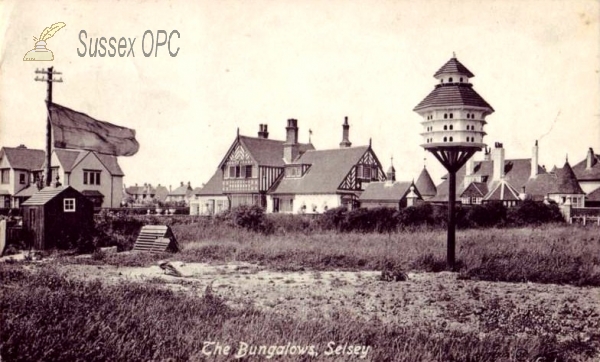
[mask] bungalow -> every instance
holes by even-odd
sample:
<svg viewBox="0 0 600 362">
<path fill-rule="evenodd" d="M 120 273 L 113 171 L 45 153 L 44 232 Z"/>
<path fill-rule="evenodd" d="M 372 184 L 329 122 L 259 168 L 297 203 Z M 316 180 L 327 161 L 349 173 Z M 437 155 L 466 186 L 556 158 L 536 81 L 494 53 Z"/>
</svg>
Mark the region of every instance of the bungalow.
<svg viewBox="0 0 600 362">
<path fill-rule="evenodd" d="M 267 212 L 304 213 L 315 213 L 346 204 L 350 208 L 358 206 L 358 199 L 365 185 L 372 181 L 384 181 L 385 176 L 378 160 L 370 146 L 351 147 L 349 139 L 349 125 L 346 117 L 343 127 L 343 136 L 339 149 L 323 150 L 317 151 L 311 143 L 298 143 L 298 124 L 296 119 L 289 119 L 287 123 L 285 141 L 272 140 L 268 138 L 267 125 L 260 124 L 258 137 L 250 137 L 237 134 L 236 138 L 218 166 L 214 175 L 196 195 L 197 199 L 192 202 L 190 214 L 212 214 L 242 205 L 257 205 L 265 208 Z"/>
</svg>

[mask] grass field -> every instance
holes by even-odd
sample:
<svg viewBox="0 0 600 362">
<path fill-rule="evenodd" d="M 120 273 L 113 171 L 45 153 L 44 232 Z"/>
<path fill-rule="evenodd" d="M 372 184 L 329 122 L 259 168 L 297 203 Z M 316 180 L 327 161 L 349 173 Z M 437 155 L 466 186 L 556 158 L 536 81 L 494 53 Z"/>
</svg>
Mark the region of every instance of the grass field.
<svg viewBox="0 0 600 362">
<path fill-rule="evenodd" d="M 177 254 L 97 253 L 89 258 L 63 256 L 40 262 L 0 263 L 0 311 L 3 325 L 0 334 L 0 354 L 4 360 L 91 361 L 117 360 L 138 361 L 225 361 L 243 355 L 246 360 L 342 361 L 353 360 L 388 361 L 591 361 L 600 360 L 600 290 L 600 236 L 599 229 L 563 226 L 515 229 L 476 229 L 457 232 L 457 255 L 462 265 L 460 273 L 444 273 L 445 232 L 425 230 L 408 233 L 376 234 L 297 233 L 266 236 L 240 230 L 212 230 L 192 224 L 172 227 L 184 249 Z M 181 278 L 164 276 L 155 261 L 168 258 L 182 270 L 202 265 L 195 274 Z M 406 282 L 380 282 L 380 271 L 390 268 L 402 269 L 409 274 Z M 229 355 L 205 356 L 202 349 L 208 340 L 233 347 Z M 243 344 L 266 347 L 244 352 Z M 343 348 L 346 343 L 358 349 Z"/>
</svg>

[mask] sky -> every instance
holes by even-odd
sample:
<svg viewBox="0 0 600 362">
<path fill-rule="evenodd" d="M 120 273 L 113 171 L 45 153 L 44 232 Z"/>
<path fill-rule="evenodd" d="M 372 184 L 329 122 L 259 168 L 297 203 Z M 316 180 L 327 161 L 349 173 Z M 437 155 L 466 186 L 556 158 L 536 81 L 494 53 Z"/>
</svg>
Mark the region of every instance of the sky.
<svg viewBox="0 0 600 362">
<path fill-rule="evenodd" d="M 176 186 L 189 181 L 195 188 L 208 180 L 234 140 L 238 127 L 241 135 L 255 136 L 261 123 L 269 124 L 269 138 L 283 140 L 287 118 L 297 118 L 301 142 L 308 142 L 308 129 L 312 130 L 312 142 L 317 149 L 337 148 L 342 136 L 342 122 L 347 115 L 350 125 L 350 141 L 356 146 L 370 143 L 386 170 L 392 156 L 399 180 L 416 179 L 425 164 L 437 184 L 444 173 L 442 166 L 422 149 L 420 116 L 411 110 L 435 87 L 434 73 L 454 54 L 474 74 L 473 87 L 496 111 L 487 118 L 485 143 L 503 142 L 507 158 L 529 158 L 535 140 L 539 140 L 540 165 L 563 167 L 566 156 L 572 164 L 584 159 L 589 146 L 600 152 L 600 2 L 594 0 L 412 1 L 289 0 L 285 1 L 0 1 L 0 146 L 45 148 L 46 84 L 34 81 L 36 68 L 54 66 L 65 82 L 54 84 L 53 101 L 98 119 L 134 129 L 141 149 L 135 156 L 118 158 L 128 185 L 149 183 Z M 86 44 L 101 37 L 134 39 L 134 57 L 91 57 L 79 39 L 82 29 L 87 32 Z M 32 49 L 43 28 L 60 21 L 67 25 L 46 42 L 56 58 L 51 62 L 24 62 L 23 55 Z M 180 50 L 172 57 L 165 45 L 146 58 L 143 53 L 142 39 L 147 52 L 151 44 L 147 29 L 156 37 L 158 30 L 180 33 L 171 37 L 171 51 Z M 482 159 L 481 151 L 473 157 Z"/>
</svg>

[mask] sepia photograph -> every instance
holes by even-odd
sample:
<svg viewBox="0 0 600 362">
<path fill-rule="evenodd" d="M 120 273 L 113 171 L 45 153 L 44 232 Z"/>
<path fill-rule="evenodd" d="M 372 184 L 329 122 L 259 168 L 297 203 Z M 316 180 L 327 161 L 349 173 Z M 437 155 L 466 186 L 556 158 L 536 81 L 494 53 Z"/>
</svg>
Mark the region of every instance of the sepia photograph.
<svg viewBox="0 0 600 362">
<path fill-rule="evenodd" d="M 0 361 L 271 361 L 532 362 L 600 361 L 600 2 L 596 0 L 251 0 L 92 0 L 0 0 Z"/>
</svg>

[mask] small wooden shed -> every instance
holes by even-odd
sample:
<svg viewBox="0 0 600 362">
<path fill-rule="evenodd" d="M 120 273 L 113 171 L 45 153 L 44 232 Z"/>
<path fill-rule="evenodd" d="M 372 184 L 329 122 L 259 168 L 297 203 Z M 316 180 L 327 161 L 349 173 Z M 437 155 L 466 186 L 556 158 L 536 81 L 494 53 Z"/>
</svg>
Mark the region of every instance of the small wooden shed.
<svg viewBox="0 0 600 362">
<path fill-rule="evenodd" d="M 23 225 L 30 243 L 34 249 L 42 250 L 54 248 L 66 248 L 75 246 L 79 238 L 89 237 L 94 225 L 93 217 L 94 213 L 93 204 L 80 192 L 69 186 L 61 186 L 57 187 L 47 187 L 37 192 L 21 205 L 23 213 Z"/>
</svg>

